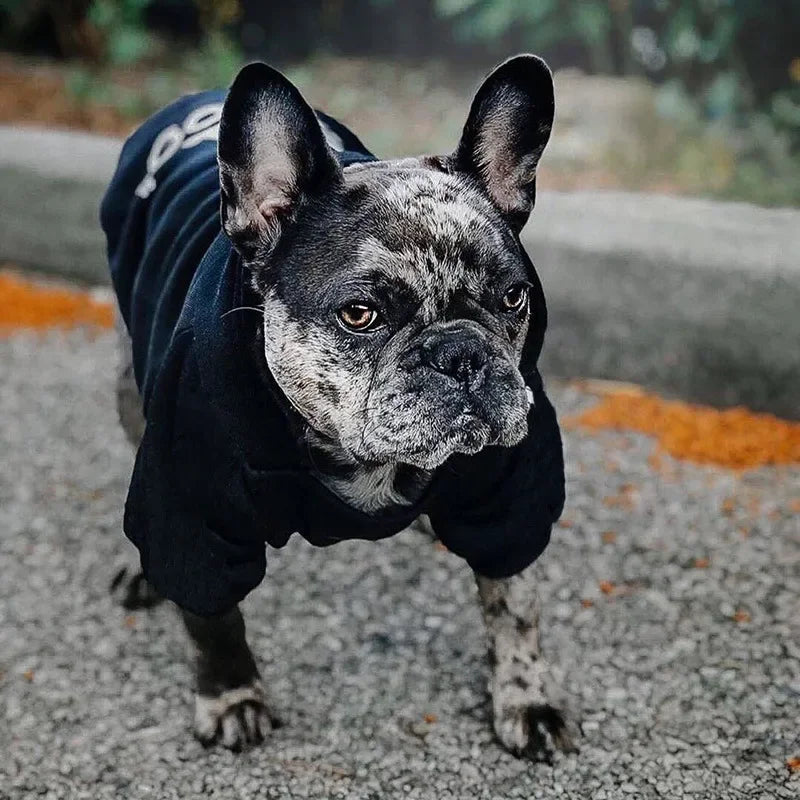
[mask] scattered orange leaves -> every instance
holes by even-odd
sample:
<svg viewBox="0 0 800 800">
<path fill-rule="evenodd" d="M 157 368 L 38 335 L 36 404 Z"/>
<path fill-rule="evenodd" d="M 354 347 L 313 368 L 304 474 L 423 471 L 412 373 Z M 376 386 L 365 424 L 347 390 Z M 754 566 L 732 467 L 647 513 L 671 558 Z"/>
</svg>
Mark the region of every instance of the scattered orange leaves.
<svg viewBox="0 0 800 800">
<path fill-rule="evenodd" d="M 617 538 L 617 532 L 609 530 L 602 533 L 602 541 L 607 544 L 612 544 L 616 542 Z"/>
<path fill-rule="evenodd" d="M 786 765 L 790 772 L 795 773 L 800 772 L 800 757 L 791 757 L 786 760 Z"/>
<path fill-rule="evenodd" d="M 752 618 L 750 613 L 744 610 L 740 609 L 735 612 L 733 616 L 734 621 L 738 623 L 746 623 L 750 622 Z"/>
<path fill-rule="evenodd" d="M 800 497 L 789 502 L 789 512 L 796 513 L 800 514 Z"/>
<path fill-rule="evenodd" d="M 33 682 L 35 673 L 33 669 L 27 669 L 22 673 L 22 677 L 29 682 Z"/>
<path fill-rule="evenodd" d="M 633 581 L 617 584 L 607 580 L 603 580 L 598 583 L 598 587 L 601 593 L 611 598 L 617 598 L 629 596 L 642 588 L 643 584 L 639 581 Z"/>
<path fill-rule="evenodd" d="M 568 529 L 573 527 L 574 523 L 571 519 L 567 518 L 562 518 L 557 523 L 560 528 Z"/>
<path fill-rule="evenodd" d="M 113 309 L 110 303 L 97 300 L 88 291 L 69 288 L 56 287 L 28 280 L 8 271 L 0 271 L 0 334 L 6 334 L 17 328 L 42 329 L 56 327 L 70 328 L 83 325 L 97 327 L 110 328 L 113 324 Z"/>
<path fill-rule="evenodd" d="M 699 557 L 694 559 L 693 566 L 698 569 L 707 569 L 710 565 L 710 560 L 705 557 Z"/>
<path fill-rule="evenodd" d="M 592 608 L 594 605 L 594 601 L 590 599 L 586 598 L 581 600 L 581 604 L 583 608 Z"/>
<path fill-rule="evenodd" d="M 565 426 L 593 429 L 631 430 L 655 436 L 661 449 L 674 457 L 705 464 L 714 464 L 736 469 L 750 469 L 769 464 L 791 464 L 800 462 L 800 423 L 786 421 L 771 415 L 755 413 L 743 408 L 719 410 L 703 406 L 667 400 L 645 392 L 613 391 L 604 394 L 596 406 L 565 420 Z"/>
<path fill-rule="evenodd" d="M 432 713 L 426 713 L 423 718 L 426 723 L 430 724 L 437 723 L 438 719 L 437 715 Z"/>
<path fill-rule="evenodd" d="M 634 500 L 634 496 L 636 492 L 636 487 L 631 484 L 623 484 L 620 488 L 619 494 L 607 496 L 603 498 L 603 504 L 609 508 L 619 508 L 626 511 L 632 511 L 635 505 Z"/>
</svg>

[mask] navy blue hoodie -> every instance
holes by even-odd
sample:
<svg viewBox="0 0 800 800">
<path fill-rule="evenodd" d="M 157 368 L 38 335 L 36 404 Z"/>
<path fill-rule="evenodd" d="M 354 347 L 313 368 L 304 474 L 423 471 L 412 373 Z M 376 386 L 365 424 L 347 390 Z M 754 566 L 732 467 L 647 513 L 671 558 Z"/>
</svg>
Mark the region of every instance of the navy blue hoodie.
<svg viewBox="0 0 800 800">
<path fill-rule="evenodd" d="M 148 120 L 127 140 L 101 209 L 112 278 L 122 315 L 132 340 L 135 376 L 142 398 L 147 427 L 138 450 L 125 509 L 124 531 L 139 549 L 144 574 L 160 593 L 187 610 L 205 616 L 227 611 L 261 581 L 266 569 L 265 544 L 281 548 L 295 531 L 314 545 L 325 546 L 344 539 L 378 540 L 404 529 L 421 513 L 428 513 L 439 540 L 480 574 L 495 578 L 516 574 L 542 553 L 564 503 L 564 474 L 561 441 L 555 413 L 544 392 L 536 366 L 545 327 L 544 297 L 531 265 L 532 297 L 539 325 L 528 334 L 521 371 L 533 392 L 528 438 L 514 448 L 489 447 L 475 456 L 453 456 L 440 468 L 426 494 L 412 506 L 371 515 L 352 508 L 322 484 L 312 470 L 302 435 L 303 425 L 274 382 L 265 363 L 260 314 L 225 313 L 240 306 L 257 304 L 240 259 L 220 227 L 216 139 L 224 92 L 207 92 L 183 98 Z M 342 165 L 375 159 L 353 134 L 334 120 L 320 113 Z"/>
</svg>

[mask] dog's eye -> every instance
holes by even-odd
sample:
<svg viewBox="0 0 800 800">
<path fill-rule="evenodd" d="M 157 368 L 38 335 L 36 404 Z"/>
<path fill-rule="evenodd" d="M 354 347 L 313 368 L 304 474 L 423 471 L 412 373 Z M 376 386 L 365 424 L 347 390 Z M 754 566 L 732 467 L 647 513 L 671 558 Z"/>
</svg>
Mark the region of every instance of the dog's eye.
<svg viewBox="0 0 800 800">
<path fill-rule="evenodd" d="M 509 311 L 519 311 L 526 305 L 528 298 L 528 285 L 520 283 L 510 287 L 503 296 L 502 303 L 505 309 Z"/>
<path fill-rule="evenodd" d="M 342 325 L 349 330 L 361 332 L 375 328 L 379 319 L 378 311 L 362 303 L 352 303 L 340 308 L 337 312 L 337 316 Z"/>
</svg>

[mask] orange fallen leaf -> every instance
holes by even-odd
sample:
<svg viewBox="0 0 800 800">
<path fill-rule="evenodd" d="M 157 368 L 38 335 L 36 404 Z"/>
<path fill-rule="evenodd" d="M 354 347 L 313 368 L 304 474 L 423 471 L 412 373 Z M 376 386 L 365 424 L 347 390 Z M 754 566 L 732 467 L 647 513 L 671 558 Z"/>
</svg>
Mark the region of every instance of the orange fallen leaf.
<svg viewBox="0 0 800 800">
<path fill-rule="evenodd" d="M 733 616 L 734 621 L 738 623 L 746 623 L 751 621 L 751 616 L 749 612 L 740 609 L 735 612 Z"/>
<path fill-rule="evenodd" d="M 436 723 L 438 719 L 437 715 L 432 713 L 426 713 L 423 718 L 426 723 L 431 724 Z"/>
<path fill-rule="evenodd" d="M 615 531 L 610 530 L 602 532 L 602 541 L 607 544 L 611 544 L 615 543 L 617 539 L 617 535 Z"/>
<path fill-rule="evenodd" d="M 731 516 L 734 512 L 736 507 L 736 503 L 735 498 L 731 497 L 726 497 L 721 506 L 721 510 L 723 514 L 727 516 Z"/>
<path fill-rule="evenodd" d="M 604 594 L 609 595 L 613 594 L 616 588 L 615 584 L 606 580 L 602 580 L 599 584 L 600 591 Z"/>
<path fill-rule="evenodd" d="M 581 604 L 583 608 L 590 608 L 594 606 L 594 601 L 590 599 L 586 598 L 581 600 Z"/>
<path fill-rule="evenodd" d="M 124 625 L 129 628 L 134 628 L 136 624 L 136 619 L 135 615 L 129 615 L 124 618 Z"/>
<path fill-rule="evenodd" d="M 575 525 L 572 520 L 567 518 L 563 518 L 558 521 L 558 526 L 567 529 L 571 528 Z"/>
<path fill-rule="evenodd" d="M 108 328 L 113 327 L 113 308 L 111 303 L 99 300 L 88 291 L 58 286 L 39 281 L 32 281 L 12 272 L 0 270 L 0 333 L 6 334 L 20 328 L 37 329 L 85 326 Z"/>
<path fill-rule="evenodd" d="M 800 514 L 800 498 L 794 499 L 789 503 L 789 509 L 792 513 L 796 513 Z"/>
<path fill-rule="evenodd" d="M 693 566 L 698 569 L 704 569 L 708 568 L 710 564 L 710 560 L 705 557 L 694 558 Z"/>
<path fill-rule="evenodd" d="M 656 437 L 660 449 L 674 457 L 706 464 L 715 464 L 738 470 L 750 469 L 770 464 L 792 464 L 800 462 L 800 423 L 787 421 L 768 414 L 755 413 L 741 407 L 722 410 L 664 399 L 644 392 L 636 393 L 621 390 L 605 394 L 597 405 L 579 414 L 564 419 L 565 426 L 571 428 L 580 427 L 591 430 L 635 431 Z"/>
<path fill-rule="evenodd" d="M 435 548 L 440 551 L 447 552 L 447 548 L 441 541 L 437 541 L 435 544 Z"/>
<path fill-rule="evenodd" d="M 30 669 L 23 671 L 22 676 L 26 681 L 31 682 L 34 680 L 34 670 Z"/>
<path fill-rule="evenodd" d="M 603 497 L 603 504 L 609 508 L 620 508 L 627 511 L 632 510 L 634 506 L 633 502 L 629 494 L 625 493 L 620 493 L 622 494 Z"/>
<path fill-rule="evenodd" d="M 795 757 L 791 757 L 786 760 L 786 765 L 790 772 L 795 773 L 800 771 L 800 756 Z"/>
</svg>

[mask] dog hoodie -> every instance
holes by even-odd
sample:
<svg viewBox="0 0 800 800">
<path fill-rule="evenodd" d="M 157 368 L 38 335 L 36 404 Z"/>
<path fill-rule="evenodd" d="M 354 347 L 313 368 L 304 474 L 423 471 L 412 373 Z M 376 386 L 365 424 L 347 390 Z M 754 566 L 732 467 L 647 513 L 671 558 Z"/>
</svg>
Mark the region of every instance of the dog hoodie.
<svg viewBox="0 0 800 800">
<path fill-rule="evenodd" d="M 318 479 L 309 460 L 303 436 L 304 424 L 271 377 L 264 358 L 261 314 L 234 309 L 259 305 L 244 265 L 221 228 L 216 143 L 224 91 L 187 95 L 149 119 L 126 142 L 100 210 L 113 284 L 132 345 L 134 370 L 146 421 L 125 505 L 124 531 L 138 548 L 144 573 L 158 593 L 203 617 L 227 611 L 262 581 L 266 566 L 265 546 L 282 547 L 294 532 L 320 547 L 346 539 L 376 540 L 398 533 L 424 512 L 441 542 L 483 576 L 500 579 L 523 570 L 543 552 L 564 504 L 564 470 L 559 427 L 536 367 L 546 324 L 546 310 L 540 282 L 530 261 L 532 320 L 520 368 L 532 395 L 528 436 L 514 448 L 488 447 L 474 456 L 454 455 L 438 469 L 428 490 L 416 503 L 371 515 L 349 506 Z M 323 131 L 342 166 L 376 159 L 345 126 L 318 112 Z"/>
</svg>

